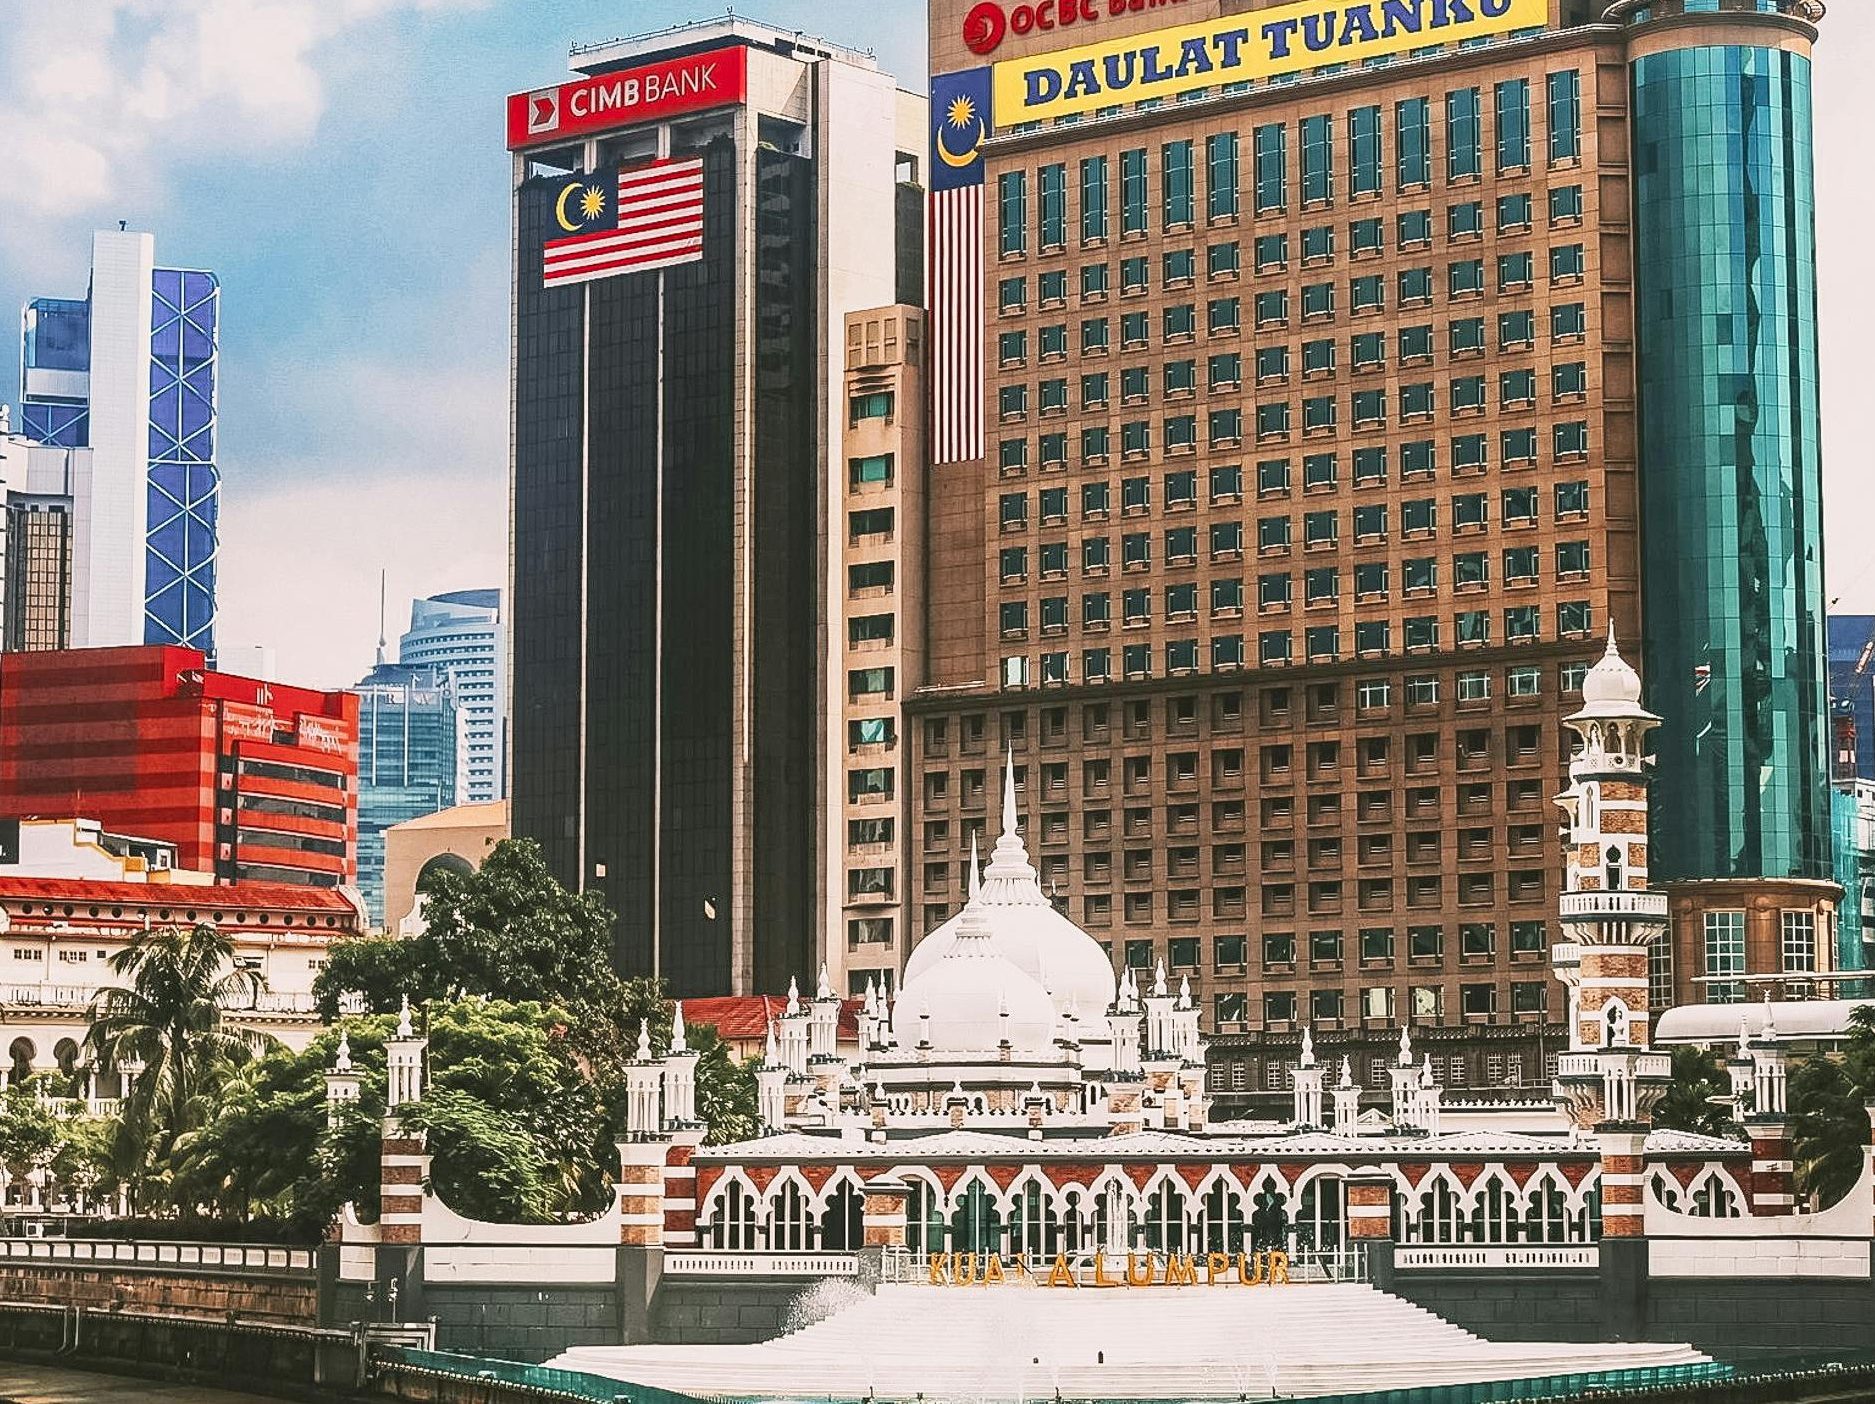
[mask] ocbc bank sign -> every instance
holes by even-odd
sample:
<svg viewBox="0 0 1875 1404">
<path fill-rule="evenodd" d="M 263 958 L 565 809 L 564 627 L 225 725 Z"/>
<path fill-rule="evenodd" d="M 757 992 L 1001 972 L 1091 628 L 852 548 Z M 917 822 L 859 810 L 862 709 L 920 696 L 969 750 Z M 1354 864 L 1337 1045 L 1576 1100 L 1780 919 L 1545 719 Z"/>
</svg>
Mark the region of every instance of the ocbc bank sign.
<svg viewBox="0 0 1875 1404">
<path fill-rule="evenodd" d="M 993 53 L 1010 33 L 1020 36 L 1063 29 L 1098 21 L 1102 18 L 1138 14 L 1182 4 L 1185 0 L 1043 0 L 1007 5 L 994 0 L 980 0 L 965 15 L 961 38 L 970 51 L 982 57 Z"/>
</svg>

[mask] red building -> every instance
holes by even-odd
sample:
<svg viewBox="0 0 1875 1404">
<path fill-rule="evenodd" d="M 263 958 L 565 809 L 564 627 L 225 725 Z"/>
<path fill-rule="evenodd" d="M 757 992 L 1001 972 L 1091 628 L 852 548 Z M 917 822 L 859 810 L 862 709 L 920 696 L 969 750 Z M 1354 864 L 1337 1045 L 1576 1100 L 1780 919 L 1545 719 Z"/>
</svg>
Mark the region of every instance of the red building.
<svg viewBox="0 0 1875 1404">
<path fill-rule="evenodd" d="M 354 695 L 287 686 L 211 671 L 200 651 L 172 646 L 140 647 L 0 654 L 0 817 L 87 817 L 111 829 L 175 842 L 181 866 L 214 873 L 218 880 L 276 882 L 329 886 L 352 882 L 356 876 L 358 703 Z"/>
</svg>

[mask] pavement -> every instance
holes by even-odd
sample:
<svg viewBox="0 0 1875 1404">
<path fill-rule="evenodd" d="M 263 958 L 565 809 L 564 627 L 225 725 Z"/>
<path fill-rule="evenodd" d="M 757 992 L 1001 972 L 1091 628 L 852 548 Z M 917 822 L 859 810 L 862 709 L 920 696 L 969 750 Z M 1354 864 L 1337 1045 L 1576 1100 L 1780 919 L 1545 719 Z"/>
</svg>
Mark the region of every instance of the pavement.
<svg viewBox="0 0 1875 1404">
<path fill-rule="evenodd" d="M 25 1364 L 0 1361 L 0 1404 L 278 1404 L 277 1398 L 191 1385 L 159 1383 L 47 1365 Z"/>
</svg>

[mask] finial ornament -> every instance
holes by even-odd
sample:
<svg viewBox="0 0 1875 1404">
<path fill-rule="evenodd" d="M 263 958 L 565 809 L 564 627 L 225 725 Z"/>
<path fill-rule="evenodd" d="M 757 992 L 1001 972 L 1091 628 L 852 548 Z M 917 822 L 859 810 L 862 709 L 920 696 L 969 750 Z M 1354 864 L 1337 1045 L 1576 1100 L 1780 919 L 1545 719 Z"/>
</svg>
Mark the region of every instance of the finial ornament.
<svg viewBox="0 0 1875 1404">
<path fill-rule="evenodd" d="M 791 976 L 788 990 L 785 1013 L 789 1015 L 797 1015 L 800 1011 L 800 998 L 798 981 L 795 977 Z"/>
<path fill-rule="evenodd" d="M 816 999 L 825 1000 L 832 997 L 828 968 L 823 960 L 820 965 L 818 973 L 816 993 Z"/>
<path fill-rule="evenodd" d="M 778 1063 L 778 1053 L 774 1021 L 767 1020 L 765 1049 L 763 1061 L 765 1066 L 772 1068 Z"/>
<path fill-rule="evenodd" d="M 410 1007 L 407 992 L 400 997 L 400 1015 L 396 1033 L 400 1039 L 408 1039 L 414 1036 L 411 1020 Z"/>
<path fill-rule="evenodd" d="M 672 1031 L 669 1052 L 675 1054 L 688 1051 L 685 1036 L 685 1027 L 681 999 L 673 1002 Z"/>
<path fill-rule="evenodd" d="M 1435 1081 L 1432 1069 L 1430 1054 L 1426 1054 L 1421 1068 L 1420 1083 L 1422 1087 L 1430 1088 L 1435 1085 Z"/>
<path fill-rule="evenodd" d="M 975 899 L 981 892 L 982 878 L 977 835 L 973 830 L 970 842 L 970 852 L 967 885 L 969 899 Z"/>
<path fill-rule="evenodd" d="M 1776 1038 L 1776 1031 L 1771 996 L 1767 989 L 1763 1001 L 1763 1026 L 1761 1032 L 1761 1038 L 1768 1043 Z"/>
<path fill-rule="evenodd" d="M 1177 1003 L 1176 1007 L 1181 1010 L 1188 1010 L 1192 1008 L 1192 1002 L 1189 977 L 1181 977 Z"/>
<path fill-rule="evenodd" d="M 1156 997 L 1163 997 L 1168 993 L 1166 979 L 1166 970 L 1163 957 L 1156 962 L 1152 994 Z"/>
<path fill-rule="evenodd" d="M 1343 1089 L 1351 1089 L 1354 1085 L 1351 1070 L 1351 1057 L 1344 1056 L 1338 1086 Z"/>
<path fill-rule="evenodd" d="M 1410 1067 L 1413 1061 L 1409 1027 L 1403 1023 L 1400 1034 L 1398 1063 L 1404 1067 Z"/>
<path fill-rule="evenodd" d="M 348 1032 L 342 1030 L 335 1058 L 334 1071 L 341 1074 L 348 1073 L 352 1070 L 353 1065 L 349 1043 Z"/>
<path fill-rule="evenodd" d="M 1013 753 L 1013 746 L 1006 746 L 1002 811 L 1002 835 L 1013 838 L 1017 836 L 1017 819 Z"/>
<path fill-rule="evenodd" d="M 1315 1066 L 1316 1062 L 1312 1037 L 1312 1026 L 1305 1024 L 1302 1037 L 1300 1060 L 1300 1065 L 1306 1068 Z"/>
<path fill-rule="evenodd" d="M 636 1044 L 636 1054 L 639 1061 L 647 1061 L 650 1057 L 650 1042 L 648 1030 L 648 1020 L 641 1017 L 641 1025 Z"/>
</svg>

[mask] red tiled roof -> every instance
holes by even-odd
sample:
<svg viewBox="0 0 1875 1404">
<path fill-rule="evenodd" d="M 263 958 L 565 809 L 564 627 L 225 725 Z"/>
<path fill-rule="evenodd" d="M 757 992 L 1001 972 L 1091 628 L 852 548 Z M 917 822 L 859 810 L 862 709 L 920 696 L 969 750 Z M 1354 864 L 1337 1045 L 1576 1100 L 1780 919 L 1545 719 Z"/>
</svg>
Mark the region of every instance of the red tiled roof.
<svg viewBox="0 0 1875 1404">
<path fill-rule="evenodd" d="M 334 888 L 255 882 L 203 886 L 29 877 L 0 874 L 0 901 L 30 901 L 97 905 L 102 904 L 221 910 L 256 909 L 352 914 L 355 910 L 347 897 Z"/>
<path fill-rule="evenodd" d="M 693 998 L 682 1001 L 686 1024 L 710 1024 L 724 1040 L 764 1039 L 770 1022 L 781 1019 L 787 1003 L 785 996 L 756 995 L 744 996 Z M 857 1016 L 864 1003 L 858 999 L 842 1000 L 837 1035 L 841 1040 L 856 1040 L 858 1036 Z"/>
</svg>

